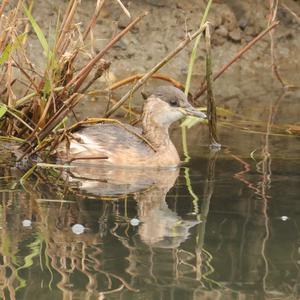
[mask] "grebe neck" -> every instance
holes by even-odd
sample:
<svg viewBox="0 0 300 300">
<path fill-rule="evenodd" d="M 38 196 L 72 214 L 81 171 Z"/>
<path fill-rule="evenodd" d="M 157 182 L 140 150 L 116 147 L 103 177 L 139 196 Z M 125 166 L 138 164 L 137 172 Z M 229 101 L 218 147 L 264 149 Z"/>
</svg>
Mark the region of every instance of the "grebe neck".
<svg viewBox="0 0 300 300">
<path fill-rule="evenodd" d="M 150 110 L 149 111 L 145 110 L 142 116 L 142 124 L 143 136 L 150 142 L 152 146 L 157 149 L 164 148 L 169 146 L 174 147 L 169 135 L 169 124 L 163 124 L 159 122 L 159 118 Z"/>
</svg>

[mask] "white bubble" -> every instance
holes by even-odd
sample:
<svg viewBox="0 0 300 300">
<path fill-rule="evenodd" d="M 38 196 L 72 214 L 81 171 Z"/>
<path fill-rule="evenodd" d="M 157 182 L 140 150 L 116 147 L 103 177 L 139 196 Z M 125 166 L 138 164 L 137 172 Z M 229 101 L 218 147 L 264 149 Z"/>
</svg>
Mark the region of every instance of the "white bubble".
<svg viewBox="0 0 300 300">
<path fill-rule="evenodd" d="M 26 219 L 22 221 L 22 226 L 25 227 L 30 227 L 32 225 L 32 221 L 28 219 Z"/>
<path fill-rule="evenodd" d="M 134 218 L 130 220 L 130 224 L 133 226 L 138 226 L 140 222 L 140 220 L 136 218 Z"/>
<path fill-rule="evenodd" d="M 287 221 L 289 219 L 288 216 L 282 216 L 279 218 L 283 221 Z"/>
<path fill-rule="evenodd" d="M 186 214 L 189 216 L 193 216 L 198 214 L 195 212 L 190 212 Z"/>
<path fill-rule="evenodd" d="M 81 224 L 75 224 L 72 226 L 72 230 L 74 234 L 78 235 L 82 234 L 85 230 L 85 227 Z"/>
</svg>

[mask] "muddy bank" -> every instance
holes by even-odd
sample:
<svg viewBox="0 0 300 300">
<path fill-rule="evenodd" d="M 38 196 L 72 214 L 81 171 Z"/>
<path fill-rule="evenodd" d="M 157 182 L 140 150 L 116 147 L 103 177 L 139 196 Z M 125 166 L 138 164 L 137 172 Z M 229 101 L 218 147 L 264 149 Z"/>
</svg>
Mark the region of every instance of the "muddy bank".
<svg viewBox="0 0 300 300">
<path fill-rule="evenodd" d="M 119 79 L 133 74 L 145 72 L 174 48 L 185 36 L 189 32 L 193 32 L 198 26 L 200 17 L 206 5 L 205 1 L 169 1 L 150 0 L 146 1 L 130 1 L 124 2 L 134 16 L 143 11 L 149 11 L 149 15 L 110 52 L 108 58 L 112 61 L 111 74 L 111 79 Z M 219 105 L 255 118 L 260 118 L 264 113 L 263 107 L 266 102 L 277 96 L 280 85 L 271 72 L 270 41 L 268 34 L 224 75 L 216 83 L 215 88 L 216 98 Z M 213 38 L 213 49 L 214 71 L 218 70 L 227 62 L 248 42 L 266 27 L 269 10 L 268 1 L 236 1 L 226 0 L 213 3 L 209 18 L 214 27 Z M 276 53 L 280 74 L 289 84 L 297 85 L 300 78 L 300 64 L 299 57 L 300 41 L 299 37 L 300 29 L 296 19 L 284 8 L 280 7 L 278 13 L 280 23 L 275 32 Z M 113 1 L 106 5 L 94 31 L 95 37 L 101 37 L 95 43 L 95 50 L 101 49 L 105 43 L 105 38 L 109 38 L 115 31 L 123 28 L 128 21 L 127 17 L 119 7 Z M 160 71 L 184 83 L 186 78 L 188 61 L 191 50 L 191 45 Z M 193 76 L 192 90 L 198 87 L 204 76 L 204 43 L 198 53 Z M 84 11 L 82 10 L 82 21 L 88 18 L 93 8 L 94 2 L 86 2 Z M 287 5 L 300 15 L 300 5 L 294 1 L 286 1 Z M 293 108 L 287 113 L 294 119 L 299 117 L 294 115 Z M 115 27 L 110 26 L 114 21 Z"/>
<path fill-rule="evenodd" d="M 133 17 L 144 11 L 149 11 L 148 16 L 116 45 L 105 58 L 112 62 L 109 74 L 96 84 L 94 88 L 102 88 L 115 81 L 137 73 L 142 73 L 148 70 L 175 47 L 187 34 L 197 29 L 202 14 L 206 5 L 206 1 L 192 0 L 161 0 L 123 1 Z M 270 40 L 268 35 L 260 41 L 221 77 L 215 84 L 215 92 L 218 105 L 256 119 L 264 118 L 265 112 L 265 103 L 269 101 L 275 101 L 280 92 L 280 85 L 271 72 Z M 214 30 L 212 35 L 214 71 L 218 70 L 227 62 L 248 42 L 267 26 L 269 10 L 268 1 L 250 0 L 239 1 L 225 0 L 220 0 L 213 3 L 208 19 L 213 24 Z M 300 77 L 300 60 L 298 55 L 300 47 L 300 27 L 297 19 L 281 5 L 278 11 L 278 18 L 281 24 L 276 28 L 275 36 L 276 53 L 280 74 L 290 85 L 298 85 Z M 106 1 L 93 32 L 93 37 L 83 50 L 88 52 L 95 53 L 101 49 L 114 34 L 125 26 L 130 21 L 116 1 Z M 39 1 L 35 3 L 33 14 L 45 32 L 49 32 L 48 37 L 50 43 L 53 38 L 58 14 L 62 12 L 68 2 L 58 0 L 54 1 Z M 190 45 L 160 71 L 184 84 L 187 74 L 187 67 L 192 45 Z M 107 101 L 104 96 L 85 100 L 84 104 L 76 108 L 80 118 L 86 116 L 100 116 Z M 84 28 L 94 11 L 95 7 L 95 1 L 84 0 L 81 4 L 77 17 L 78 29 Z M 204 77 L 204 43 L 198 53 L 192 81 L 192 91 L 198 88 Z M 30 54 L 37 65 L 43 65 L 43 56 L 41 48 L 33 32 L 31 32 Z M 284 117 L 291 123 L 296 121 L 300 118 L 294 106 L 295 99 L 300 95 L 294 94 L 289 101 L 289 105 L 284 107 Z M 287 0 L 283 3 L 300 16 L 300 6 L 297 1 Z M 128 87 L 119 90 L 114 96 L 117 100 Z M 140 102 L 133 102 L 133 106 L 139 107 Z"/>
</svg>

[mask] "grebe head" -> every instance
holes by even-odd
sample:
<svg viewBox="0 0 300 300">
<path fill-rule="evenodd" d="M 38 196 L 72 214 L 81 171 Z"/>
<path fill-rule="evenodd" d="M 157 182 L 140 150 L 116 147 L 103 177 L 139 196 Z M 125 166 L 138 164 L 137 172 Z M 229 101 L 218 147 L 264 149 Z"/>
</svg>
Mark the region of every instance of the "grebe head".
<svg viewBox="0 0 300 300">
<path fill-rule="evenodd" d="M 175 87 L 171 86 L 161 86 L 154 91 L 151 96 L 147 98 L 144 107 L 144 115 L 150 114 L 152 121 L 159 125 L 167 127 L 171 125 L 174 122 L 183 118 L 183 117 L 188 115 L 197 117 L 201 119 L 207 119 L 206 114 L 197 110 L 189 103 L 187 98 L 185 94 L 179 89 Z"/>
</svg>

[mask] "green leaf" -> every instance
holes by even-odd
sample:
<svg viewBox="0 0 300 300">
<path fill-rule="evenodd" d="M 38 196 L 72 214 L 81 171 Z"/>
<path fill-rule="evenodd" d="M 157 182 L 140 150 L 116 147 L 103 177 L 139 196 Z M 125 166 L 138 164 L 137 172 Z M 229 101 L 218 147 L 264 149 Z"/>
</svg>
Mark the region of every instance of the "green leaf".
<svg viewBox="0 0 300 300">
<path fill-rule="evenodd" d="M 15 41 L 14 42 L 7 45 L 4 49 L 1 55 L 0 56 L 0 65 L 2 65 L 8 58 L 10 53 L 14 50 L 19 47 L 23 40 L 26 36 L 27 34 L 25 33 L 23 33 L 18 36 L 17 36 Z"/>
<path fill-rule="evenodd" d="M 7 60 L 12 49 L 12 44 L 8 44 L 5 48 L 0 57 L 0 65 L 1 65 Z"/>
<path fill-rule="evenodd" d="M 50 80 L 48 79 L 46 79 L 44 85 L 43 90 L 44 94 L 49 94 L 51 91 L 51 87 Z"/>
<path fill-rule="evenodd" d="M 197 51 L 200 41 L 202 34 L 200 34 L 196 39 L 192 51 L 188 67 L 188 73 L 185 86 L 185 94 L 188 95 L 190 88 L 191 81 L 193 69 L 196 58 Z M 209 0 L 205 9 L 204 14 L 201 20 L 199 28 L 203 27 L 207 19 L 208 14 L 213 1 L 214 0 Z"/>
<path fill-rule="evenodd" d="M 40 27 L 36 21 L 31 14 L 30 10 L 28 9 L 24 6 L 24 10 L 26 15 L 30 22 L 36 34 L 43 49 L 47 57 L 50 58 L 54 55 L 53 54 L 49 48 L 49 46 L 44 34 Z"/>
<path fill-rule="evenodd" d="M 3 104 L 0 103 L 0 119 L 6 114 L 7 110 L 7 106 Z"/>
</svg>

